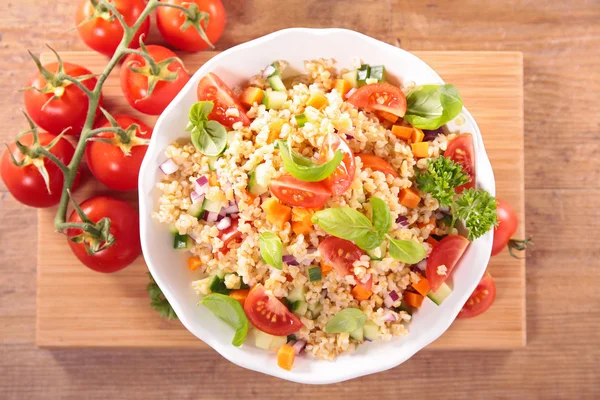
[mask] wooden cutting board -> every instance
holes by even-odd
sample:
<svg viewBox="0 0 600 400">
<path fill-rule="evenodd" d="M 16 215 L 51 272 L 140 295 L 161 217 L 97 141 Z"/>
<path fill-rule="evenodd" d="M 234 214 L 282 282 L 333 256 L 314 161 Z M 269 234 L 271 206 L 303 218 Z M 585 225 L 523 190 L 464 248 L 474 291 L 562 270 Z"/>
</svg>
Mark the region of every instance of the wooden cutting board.
<svg viewBox="0 0 600 400">
<path fill-rule="evenodd" d="M 55 232 L 52 223 L 56 209 L 41 209 L 38 214 L 38 236 L 37 323 L 36 344 L 41 347 L 208 347 L 184 328 L 179 321 L 164 321 L 149 305 L 149 299 L 145 289 L 148 282 L 147 268 L 142 257 L 125 270 L 109 275 L 96 273 L 81 265 L 69 249 L 65 237 Z M 445 81 L 457 85 L 466 106 L 479 124 L 495 174 L 498 196 L 512 205 L 520 219 L 519 230 L 515 236 L 524 237 L 523 61 L 521 52 L 414 52 L 437 71 Z M 525 275 L 525 260 L 513 259 L 506 251 L 491 260 L 489 268 L 497 284 L 497 297 L 493 307 L 486 313 L 471 320 L 457 320 L 447 332 L 429 347 L 436 349 L 510 349 L 524 346 L 526 342 Z M 117 69 L 106 82 L 104 89 L 105 106 L 112 114 L 125 113 L 133 114 L 151 125 L 157 118 L 140 114 L 131 108 L 122 97 Z M 137 203 L 137 193 L 113 193 L 92 179 L 87 171 L 81 187 L 74 196 L 80 201 L 92 195 L 109 194 Z M 101 73 L 107 61 L 106 57 L 90 52 L 62 53 L 63 60 L 83 65 L 95 73 Z M 217 53 L 182 54 L 181 56 L 190 75 Z M 54 60 L 50 54 L 42 54 L 43 64 Z"/>
</svg>

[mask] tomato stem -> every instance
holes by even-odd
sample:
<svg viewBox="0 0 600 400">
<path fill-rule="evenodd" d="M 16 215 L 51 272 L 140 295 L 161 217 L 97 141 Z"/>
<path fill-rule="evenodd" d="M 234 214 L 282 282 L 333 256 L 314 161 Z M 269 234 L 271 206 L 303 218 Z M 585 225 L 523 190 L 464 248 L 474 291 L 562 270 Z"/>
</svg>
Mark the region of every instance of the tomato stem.
<svg viewBox="0 0 600 400">
<path fill-rule="evenodd" d="M 209 45 L 211 49 L 216 48 L 209 39 L 205 31 L 210 22 L 210 14 L 199 10 L 197 4 L 193 3 L 188 3 L 189 7 L 187 8 L 183 6 L 174 4 L 161 4 L 161 6 L 173 8 L 181 10 L 186 18 L 180 29 L 184 31 L 192 26 L 196 29 L 202 39 Z"/>
</svg>

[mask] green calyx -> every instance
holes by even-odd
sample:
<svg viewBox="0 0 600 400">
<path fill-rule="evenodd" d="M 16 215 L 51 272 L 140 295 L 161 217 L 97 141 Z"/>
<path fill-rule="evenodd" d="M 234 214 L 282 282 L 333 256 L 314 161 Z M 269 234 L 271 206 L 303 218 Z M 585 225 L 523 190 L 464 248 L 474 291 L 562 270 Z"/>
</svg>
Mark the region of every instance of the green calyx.
<svg viewBox="0 0 600 400">
<path fill-rule="evenodd" d="M 83 232 L 70 238 L 73 242 L 83 244 L 88 254 L 91 255 L 95 254 L 113 245 L 115 241 L 114 236 L 110 233 L 111 221 L 109 218 L 103 218 L 96 223 L 92 222 L 83 211 L 80 206 L 76 203 L 71 196 L 70 191 L 67 192 L 73 204 L 75 210 L 79 216 L 82 222 L 80 223 L 67 223 L 63 224 L 63 229 L 79 229 Z"/>
<path fill-rule="evenodd" d="M 211 42 L 206 34 L 205 28 L 206 30 L 210 22 L 210 15 L 207 13 L 199 10 L 197 3 L 183 3 L 188 6 L 187 8 L 183 7 L 176 7 L 180 8 L 185 16 L 185 21 L 182 25 L 180 29 L 183 31 L 187 30 L 191 25 L 196 29 L 200 36 L 210 47 L 210 48 L 214 49 L 214 46 Z"/>
<path fill-rule="evenodd" d="M 106 138 L 92 137 L 88 140 L 93 141 L 107 143 L 120 148 L 126 157 L 131 154 L 131 149 L 136 146 L 149 146 L 150 140 L 137 136 L 137 132 L 142 128 L 137 124 L 132 124 L 126 128 L 122 128 L 108 111 L 101 107 L 100 109 L 111 126 L 108 128 L 101 128 L 96 131 L 97 133 L 104 132 L 111 132 L 115 135 L 111 138 Z"/>
</svg>

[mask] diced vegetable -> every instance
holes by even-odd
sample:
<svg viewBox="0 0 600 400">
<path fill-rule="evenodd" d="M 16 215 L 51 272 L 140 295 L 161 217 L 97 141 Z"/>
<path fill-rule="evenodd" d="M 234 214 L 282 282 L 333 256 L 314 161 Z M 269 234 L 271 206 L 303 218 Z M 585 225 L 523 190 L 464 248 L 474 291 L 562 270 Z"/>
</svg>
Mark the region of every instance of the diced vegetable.
<svg viewBox="0 0 600 400">
<path fill-rule="evenodd" d="M 430 235 L 426 240 L 426 243 L 430 244 L 433 248 L 438 242 L 438 240 L 437 240 Z"/>
<path fill-rule="evenodd" d="M 366 64 L 363 64 L 357 71 L 357 78 L 358 86 L 362 86 L 362 85 L 366 84 L 366 80 L 369 78 L 370 72 L 370 66 Z"/>
<path fill-rule="evenodd" d="M 420 202 L 421 198 L 417 191 L 413 188 L 405 188 L 400 191 L 399 198 L 401 204 L 409 208 L 416 208 Z"/>
<path fill-rule="evenodd" d="M 269 135 L 267 139 L 267 143 L 270 144 L 277 140 L 278 139 L 281 132 L 283 126 L 286 122 L 282 119 L 277 119 L 269 124 Z"/>
<path fill-rule="evenodd" d="M 290 344 L 294 349 L 296 353 L 296 355 L 300 354 L 304 349 L 306 345 L 306 341 L 302 340 L 299 340 L 292 344 Z"/>
<path fill-rule="evenodd" d="M 273 90 L 281 92 L 285 92 L 287 90 L 282 80 L 280 75 L 273 75 L 267 78 L 267 79 L 270 85 Z"/>
<path fill-rule="evenodd" d="M 317 302 L 317 303 L 308 304 L 308 317 L 312 319 L 316 319 L 320 314 L 323 308 L 321 304 Z"/>
<path fill-rule="evenodd" d="M 413 143 L 411 144 L 413 155 L 417 158 L 425 158 L 429 156 L 428 149 L 429 151 L 429 143 L 427 142 L 416 142 L 418 143 Z"/>
<path fill-rule="evenodd" d="M 292 207 L 292 214 L 291 218 L 292 222 L 292 229 L 296 235 L 301 235 L 299 234 L 307 235 L 313 231 L 313 227 L 312 218 L 313 213 L 311 209 L 300 207 Z"/>
<path fill-rule="evenodd" d="M 398 116 L 388 112 L 381 110 L 377 111 L 377 113 L 379 117 L 391 122 L 392 123 L 396 123 L 399 118 Z"/>
<path fill-rule="evenodd" d="M 345 79 L 336 79 L 334 82 L 334 87 L 342 96 L 342 97 L 346 95 L 352 88 L 352 83 Z"/>
<path fill-rule="evenodd" d="M 413 283 L 412 286 L 418 293 L 424 296 L 428 295 L 429 291 L 430 293 L 430 288 L 429 281 L 425 278 L 419 274 L 420 279 L 418 283 Z"/>
<path fill-rule="evenodd" d="M 300 300 L 291 304 L 290 310 L 295 314 L 299 316 L 304 316 L 308 309 L 308 305 L 306 301 Z"/>
<path fill-rule="evenodd" d="M 307 118 L 306 114 L 303 113 L 295 116 L 295 120 L 297 124 L 297 126 L 301 128 L 302 127 L 308 122 L 308 118 Z"/>
<path fill-rule="evenodd" d="M 277 110 L 281 109 L 281 108 L 287 99 L 287 92 L 272 91 L 268 91 L 264 93 L 262 102 L 266 107 L 268 109 L 272 109 Z"/>
<path fill-rule="evenodd" d="M 192 257 L 188 258 L 188 266 L 189 270 L 194 271 L 199 268 L 202 264 L 200 258 L 196 256 L 197 257 Z"/>
<path fill-rule="evenodd" d="M 437 305 L 441 305 L 444 300 L 451 294 L 452 290 L 446 283 L 442 283 L 441 285 L 436 292 L 429 292 L 427 296 L 430 299 Z"/>
<path fill-rule="evenodd" d="M 370 79 L 374 79 L 378 81 L 379 82 L 381 82 L 385 80 L 385 68 L 382 64 L 377 66 L 370 66 L 369 77 Z"/>
<path fill-rule="evenodd" d="M 240 98 L 240 100 L 245 106 L 251 107 L 255 104 L 261 104 L 263 99 L 264 93 L 260 88 L 253 87 L 249 87 L 245 89 Z"/>
<path fill-rule="evenodd" d="M 255 346 L 261 349 L 265 350 L 269 350 L 274 336 L 263 332 L 257 329 L 254 330 L 255 342 Z"/>
<path fill-rule="evenodd" d="M 205 198 L 202 208 L 206 211 L 215 213 L 219 213 L 221 210 L 225 205 L 226 204 L 220 201 L 211 200 L 207 198 Z"/>
<path fill-rule="evenodd" d="M 387 252 L 387 241 L 383 241 L 381 245 L 371 250 L 367 250 L 366 252 L 372 260 L 382 260 L 386 254 Z"/>
<path fill-rule="evenodd" d="M 415 129 L 414 128 L 400 125 L 394 125 L 391 130 L 392 134 L 393 134 L 400 139 L 407 141 L 411 138 L 413 134 Z"/>
<path fill-rule="evenodd" d="M 266 79 L 267 78 L 273 75 L 280 75 L 279 68 L 278 70 L 277 62 L 274 62 L 266 67 L 263 72 L 262 75 L 262 77 Z"/>
<path fill-rule="evenodd" d="M 298 262 L 293 255 L 283 255 L 282 257 L 282 261 L 288 265 L 291 266 L 298 266 L 299 264 Z"/>
<path fill-rule="evenodd" d="M 285 344 L 279 349 L 277 356 L 277 362 L 278 366 L 284 369 L 289 371 L 292 369 L 295 359 L 296 353 L 293 347 Z"/>
<path fill-rule="evenodd" d="M 351 291 L 352 296 L 357 300 L 360 301 L 366 300 L 374 293 L 370 290 L 365 289 L 362 285 L 356 285 Z"/>
<path fill-rule="evenodd" d="M 215 164 L 218 159 L 218 157 L 208 157 L 207 155 L 207 162 L 210 171 L 215 171 L 216 169 L 216 168 Z"/>
<path fill-rule="evenodd" d="M 224 278 L 217 275 L 214 275 L 209 282 L 209 289 L 211 293 L 218 293 L 222 294 L 227 295 L 232 291 L 226 287 L 224 282 Z"/>
<path fill-rule="evenodd" d="M 349 336 L 355 340 L 362 342 L 364 341 L 364 327 L 362 326 L 349 333 Z"/>
<path fill-rule="evenodd" d="M 288 293 L 287 300 L 292 304 L 297 301 L 305 301 L 305 288 L 302 286 L 296 286 Z"/>
<path fill-rule="evenodd" d="M 179 166 L 171 159 L 167 159 L 166 161 L 159 165 L 160 170 L 166 175 L 169 175 L 175 172 L 179 169 Z"/>
<path fill-rule="evenodd" d="M 357 74 L 357 70 L 352 70 L 342 74 L 342 79 L 343 79 L 348 82 L 352 88 L 356 88 L 358 87 Z"/>
<path fill-rule="evenodd" d="M 431 217 L 427 222 L 423 222 L 417 223 L 417 227 L 421 229 L 423 229 L 427 227 L 432 225 L 435 226 L 436 222 L 436 221 L 435 217 Z"/>
<path fill-rule="evenodd" d="M 187 211 L 188 214 L 193 216 L 199 219 L 202 218 L 204 211 L 203 205 L 204 199 L 204 195 L 202 195 L 202 201 L 198 201 L 190 206 Z"/>
<path fill-rule="evenodd" d="M 328 101 L 324 94 L 323 94 L 319 92 L 313 92 L 310 96 L 307 102 L 307 106 L 310 106 L 315 108 L 318 110 L 320 110 L 326 106 L 327 106 L 328 102 Z"/>
<path fill-rule="evenodd" d="M 418 308 L 421 306 L 424 299 L 424 296 L 421 295 L 417 293 L 413 293 L 411 292 L 405 291 L 403 296 L 404 300 L 408 305 L 413 307 Z"/>
<path fill-rule="evenodd" d="M 283 229 L 286 222 L 287 222 L 291 219 L 292 209 L 289 207 L 280 203 L 276 198 L 273 197 L 266 200 L 262 203 L 261 208 L 265 211 L 267 220 L 280 229 Z"/>
<path fill-rule="evenodd" d="M 424 135 L 423 131 L 421 129 L 414 127 L 413 128 L 413 132 L 411 136 L 411 139 L 413 143 L 418 143 L 423 141 Z"/>
<path fill-rule="evenodd" d="M 243 306 L 246 299 L 248 295 L 249 291 L 248 289 L 239 289 L 237 290 L 232 290 L 229 294 L 229 296 L 239 301 L 242 306 Z"/>
<path fill-rule="evenodd" d="M 220 183 L 218 181 L 217 175 L 214 173 L 212 173 L 209 178 L 209 185 L 211 186 L 215 186 L 220 187 Z"/>
<path fill-rule="evenodd" d="M 326 276 L 327 274 L 333 270 L 333 268 L 332 266 L 327 264 L 322 260 L 321 260 L 320 264 L 322 276 Z"/>
<path fill-rule="evenodd" d="M 286 345 L 287 341 L 287 336 L 273 336 L 269 349 L 273 351 L 277 351 L 282 347 L 280 346 Z"/>
<path fill-rule="evenodd" d="M 322 278 L 322 273 L 321 268 L 317 266 L 318 267 L 310 267 L 308 270 L 309 278 L 310 282 L 320 281 Z"/>
<path fill-rule="evenodd" d="M 265 164 L 260 164 L 253 169 L 249 174 L 248 191 L 249 193 L 255 196 L 259 196 L 263 194 L 268 192 L 268 184 L 270 180 L 268 173 L 269 167 Z"/>
<path fill-rule="evenodd" d="M 363 328 L 363 334 L 365 339 L 371 341 L 376 340 L 378 336 L 379 328 L 377 324 L 376 324 L 372 321 L 369 320 L 364 323 Z"/>
<path fill-rule="evenodd" d="M 175 233 L 174 236 L 173 248 L 176 249 L 187 249 L 189 245 L 189 236 L 186 234 L 182 235 L 178 233 Z"/>
</svg>

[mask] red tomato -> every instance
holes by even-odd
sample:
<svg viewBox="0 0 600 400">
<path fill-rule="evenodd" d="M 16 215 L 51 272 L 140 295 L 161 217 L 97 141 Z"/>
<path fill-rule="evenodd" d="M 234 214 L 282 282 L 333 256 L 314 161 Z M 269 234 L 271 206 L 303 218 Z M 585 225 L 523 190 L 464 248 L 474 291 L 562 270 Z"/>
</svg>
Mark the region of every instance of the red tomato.
<svg viewBox="0 0 600 400">
<path fill-rule="evenodd" d="M 197 96 L 199 101 L 213 101 L 214 105 L 213 112 L 207 117 L 211 120 L 217 121 L 223 125 L 230 128 L 237 122 L 241 122 L 245 126 L 249 126 L 250 121 L 245 112 L 245 109 L 229 87 L 216 75 L 212 73 L 207 73 L 200 81 L 197 88 Z M 225 111 L 230 108 L 237 108 L 239 116 L 232 115 L 227 116 Z"/>
<path fill-rule="evenodd" d="M 50 159 L 44 158 L 44 165 L 49 177 L 50 193 L 48 192 L 45 181 L 36 166 L 32 164 L 21 167 L 14 165 L 9 155 L 9 150 L 18 161 L 22 161 L 24 157 L 13 141 L 3 155 L 0 165 L 1 177 L 8 190 L 18 201 L 28 206 L 41 208 L 48 207 L 58 204 L 61 198 L 64 180 L 62 171 Z M 71 162 L 74 152 L 74 147 L 65 139 L 60 139 L 49 151 L 66 165 Z M 57 136 L 47 133 L 38 133 L 39 145 L 46 146 Z M 33 142 L 33 134 L 27 134 L 20 138 L 19 142 L 26 146 L 30 146 Z M 71 191 L 76 191 L 79 179 L 78 172 Z"/>
<path fill-rule="evenodd" d="M 364 253 L 360 248 L 350 241 L 332 236 L 329 236 L 319 244 L 318 249 L 321 255 L 323 263 L 332 267 L 336 270 L 339 276 L 343 277 L 350 274 L 353 274 L 352 266 L 355 261 L 359 259 Z"/>
<path fill-rule="evenodd" d="M 250 291 L 244 303 L 244 310 L 247 317 L 254 327 L 266 333 L 277 336 L 286 336 L 297 332 L 303 325 L 301 321 L 292 313 L 287 308 L 283 303 L 274 296 L 267 293 L 262 285 L 256 284 Z"/>
<path fill-rule="evenodd" d="M 482 279 L 457 316 L 457 318 L 471 318 L 480 315 L 489 309 L 495 300 L 496 294 L 496 286 L 490 274 L 486 272 Z"/>
<path fill-rule="evenodd" d="M 189 76 L 180 62 L 174 61 L 167 67 L 168 71 L 176 72 L 177 76 L 175 80 L 171 81 L 160 80 L 156 85 L 151 95 L 147 98 L 149 76 L 131 71 L 129 67 L 136 67 L 138 68 L 147 66 L 147 62 L 143 57 L 133 54 L 129 54 L 125 59 L 121 68 L 120 77 L 122 90 L 128 102 L 132 107 L 141 112 L 152 115 L 158 115 L 162 113 L 189 80 Z M 175 53 L 165 47 L 154 45 L 145 46 L 149 54 L 157 63 L 168 58 L 176 57 Z"/>
<path fill-rule="evenodd" d="M 348 98 L 348 102 L 359 108 L 363 108 L 367 111 L 380 110 L 393 114 L 400 117 L 404 117 L 407 107 L 406 98 L 403 92 L 397 87 L 389 83 L 384 82 L 382 83 L 376 83 L 363 86 L 358 89 Z"/>
<path fill-rule="evenodd" d="M 224 243 L 223 247 L 219 251 L 224 255 L 228 253 L 230 249 L 229 246 L 230 243 L 234 243 L 242 239 L 242 233 L 238 231 L 238 218 L 233 219 L 230 227 L 219 232 L 218 236 Z"/>
<path fill-rule="evenodd" d="M 110 232 L 115 237 L 115 243 L 111 246 L 92 255 L 88 255 L 83 243 L 76 243 L 71 240 L 67 239 L 72 251 L 83 264 L 95 271 L 106 273 L 116 272 L 130 265 L 141 253 L 139 225 L 139 220 L 137 211 L 124 201 L 106 196 L 97 196 L 89 199 L 80 204 L 81 209 L 92 222 L 96 223 L 105 217 L 111 219 Z M 73 210 L 68 222 L 81 222 L 80 216 Z M 80 229 L 69 229 L 66 235 L 70 238 L 82 233 Z"/>
<path fill-rule="evenodd" d="M 431 290 L 435 292 L 448 278 L 452 270 L 463 254 L 470 242 L 464 237 L 456 235 L 451 235 L 445 237 L 435 245 L 427 261 L 426 276 L 430 284 Z M 438 274 L 438 267 L 445 264 L 446 268 L 446 274 L 442 275 Z"/>
<path fill-rule="evenodd" d="M 475 187 L 475 180 L 476 176 L 475 169 L 475 156 L 474 152 L 473 139 L 470 134 L 465 134 L 458 136 L 449 142 L 444 156 L 461 165 L 464 172 L 469 176 L 469 182 L 456 188 L 457 193 L 461 193 L 463 190 Z"/>
<path fill-rule="evenodd" d="M 518 225 L 518 219 L 512 207 L 500 199 L 497 199 L 497 208 L 498 226 L 495 227 L 492 251 L 491 255 L 494 256 L 500 253 L 507 245 L 512 237 L 516 232 Z"/>
<path fill-rule="evenodd" d="M 123 29 L 119 21 L 115 18 L 108 20 L 113 15 L 110 12 L 106 13 L 106 18 L 103 16 L 95 16 L 97 10 L 90 0 L 81 0 L 76 12 L 76 24 L 79 34 L 82 39 L 89 47 L 98 52 L 108 56 L 112 56 L 123 38 Z M 126 23 L 131 27 L 135 23 L 142 13 L 145 8 L 146 4 L 144 0 L 113 0 L 111 3 L 119 12 L 123 17 Z M 150 19 L 148 16 L 143 22 L 131 41 L 130 48 L 138 47 L 140 35 L 147 36 L 150 29 Z"/>
<path fill-rule="evenodd" d="M 394 168 L 390 163 L 383 159 L 377 156 L 370 154 L 360 153 L 355 155 L 361 158 L 363 164 L 363 168 L 369 168 L 374 171 L 378 171 L 382 172 L 386 174 L 390 174 L 395 177 L 398 177 L 398 174 Z"/>
<path fill-rule="evenodd" d="M 94 141 L 90 141 L 87 146 L 86 151 L 86 158 L 88 166 L 95 177 L 102 183 L 110 189 L 126 191 L 129 190 L 136 190 L 138 186 L 138 178 L 139 170 L 147 149 L 147 145 L 140 145 L 134 146 L 130 149 L 130 153 L 127 156 L 120 147 L 112 144 Z M 135 118 L 125 115 L 118 115 L 114 117 L 121 128 L 126 129 L 134 124 L 140 125 L 135 134 L 138 138 L 150 139 L 152 132 L 152 128 Z M 113 138 L 114 134 L 110 132 L 105 132 L 94 136 L 100 138 Z M 111 126 L 107 120 L 97 126 L 98 128 Z"/>
<path fill-rule="evenodd" d="M 167 43 L 181 50 L 192 52 L 208 49 L 210 46 L 200 35 L 195 27 L 191 25 L 186 30 L 181 30 L 182 25 L 186 22 L 186 18 L 180 10 L 169 7 L 159 7 L 157 10 L 157 23 L 160 33 Z M 189 3 L 194 3 L 198 6 L 198 10 L 209 14 L 209 22 L 200 24 L 209 40 L 213 45 L 217 42 L 223 33 L 226 22 L 226 14 L 223 6 L 221 0 L 161 0 L 162 3 L 178 5 L 189 9 Z"/>
<path fill-rule="evenodd" d="M 50 93 L 42 93 L 38 91 L 44 89 L 48 84 L 44 77 L 38 71 L 29 81 L 27 86 L 38 90 L 24 90 L 24 100 L 26 111 L 39 127 L 53 134 L 57 135 L 67 128 L 72 127 L 65 133 L 75 136 L 80 134 L 87 116 L 89 104 L 88 96 L 80 89 L 72 83 L 64 82 L 66 86 L 55 88 Z M 72 77 L 76 77 L 91 74 L 89 70 L 80 66 L 64 62 L 64 73 Z M 93 90 L 97 82 L 97 78 L 89 78 L 82 82 L 88 89 Z M 58 71 L 58 63 L 51 63 L 43 67 L 53 74 Z M 95 117 L 99 115 L 100 111 L 99 106 Z M 102 107 L 102 96 L 98 105 Z M 55 94 L 58 98 L 50 100 Z"/>
<path fill-rule="evenodd" d="M 355 163 L 354 156 L 349 147 L 347 141 L 336 134 L 329 135 L 323 147 L 322 153 L 327 161 L 331 160 L 334 156 L 336 151 L 339 150 L 343 153 L 344 158 L 332 175 L 323 181 L 327 185 L 334 196 L 340 196 L 351 186 L 355 173 Z"/>
<path fill-rule="evenodd" d="M 275 196 L 282 202 L 289 205 L 310 208 L 320 208 L 330 199 L 331 195 L 327 187 L 321 182 L 307 182 L 301 181 L 289 175 L 284 175 L 277 179 L 272 180 L 269 187 L 271 193 Z"/>
</svg>

